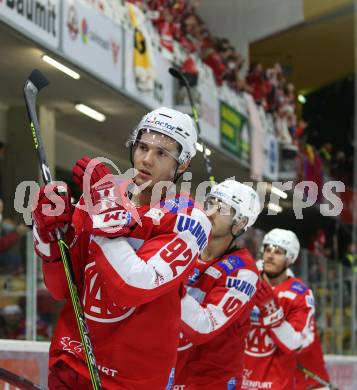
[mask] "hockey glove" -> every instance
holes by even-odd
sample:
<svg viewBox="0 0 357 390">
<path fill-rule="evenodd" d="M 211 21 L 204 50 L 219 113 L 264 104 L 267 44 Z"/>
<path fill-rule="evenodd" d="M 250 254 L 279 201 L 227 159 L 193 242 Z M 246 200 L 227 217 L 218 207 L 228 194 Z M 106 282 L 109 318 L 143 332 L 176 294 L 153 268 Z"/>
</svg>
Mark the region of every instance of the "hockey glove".
<svg viewBox="0 0 357 390">
<path fill-rule="evenodd" d="M 90 196 L 94 206 L 88 208 L 88 212 L 89 216 L 86 228 L 93 234 L 101 236 L 112 237 L 128 236 L 137 225 L 141 223 L 139 215 L 135 207 L 128 197 L 127 188 L 132 182 L 126 181 L 116 182 L 114 176 L 111 176 L 110 180 L 103 179 L 91 188 Z"/>
<path fill-rule="evenodd" d="M 74 208 L 71 203 L 70 191 L 62 186 L 50 185 L 41 187 L 38 195 L 35 199 L 35 202 L 32 206 L 33 229 L 34 239 L 34 245 L 36 253 L 43 259 L 48 261 L 52 261 L 60 258 L 60 251 L 57 243 L 56 230 L 61 229 L 66 235 L 67 244 L 73 239 L 74 233 L 71 223 Z"/>
<path fill-rule="evenodd" d="M 256 295 L 257 302 L 256 303 L 261 313 L 262 325 L 271 328 L 279 326 L 284 320 L 284 314 L 283 310 L 279 304 L 278 300 L 275 295 L 273 290 L 270 285 L 266 281 L 262 281 L 259 286 Z"/>
<path fill-rule="evenodd" d="M 73 180 L 80 188 L 83 192 L 83 186 L 86 182 L 90 184 L 88 185 L 91 187 L 96 184 L 96 183 L 107 175 L 112 175 L 111 171 L 102 163 L 94 159 L 90 159 L 87 155 L 78 160 L 72 169 L 73 176 Z"/>
</svg>

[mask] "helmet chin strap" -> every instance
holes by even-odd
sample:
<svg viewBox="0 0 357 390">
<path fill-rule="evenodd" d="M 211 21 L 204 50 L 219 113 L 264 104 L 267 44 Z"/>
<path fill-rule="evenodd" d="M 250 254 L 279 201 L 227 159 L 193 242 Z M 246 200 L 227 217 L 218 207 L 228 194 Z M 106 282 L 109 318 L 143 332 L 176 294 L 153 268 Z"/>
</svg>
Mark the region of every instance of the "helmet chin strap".
<svg viewBox="0 0 357 390">
<path fill-rule="evenodd" d="M 233 232 L 233 228 L 236 222 L 234 221 L 231 226 L 231 234 L 233 238 L 232 239 L 229 244 L 227 248 L 227 251 L 233 248 L 234 247 L 233 244 L 235 240 L 245 233 L 245 231 L 243 227 L 239 232 L 240 233 L 234 234 Z"/>
</svg>

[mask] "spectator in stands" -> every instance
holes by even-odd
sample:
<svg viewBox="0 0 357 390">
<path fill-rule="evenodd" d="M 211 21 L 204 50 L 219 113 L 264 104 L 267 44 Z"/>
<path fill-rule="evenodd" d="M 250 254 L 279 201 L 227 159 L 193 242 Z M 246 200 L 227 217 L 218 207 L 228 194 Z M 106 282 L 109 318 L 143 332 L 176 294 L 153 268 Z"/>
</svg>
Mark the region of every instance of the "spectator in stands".
<svg viewBox="0 0 357 390">
<path fill-rule="evenodd" d="M 357 273 L 357 254 L 356 245 L 352 242 L 348 245 L 347 249 L 346 254 L 343 260 L 343 264 L 346 266 L 351 268 L 353 272 Z"/>
<path fill-rule="evenodd" d="M 160 34 L 161 38 L 160 41 L 161 45 L 171 52 L 173 52 L 174 27 L 174 19 L 173 15 L 170 11 L 169 9 L 164 9 L 162 17 L 162 19 L 158 24 L 158 30 Z"/>
<path fill-rule="evenodd" d="M 326 234 L 324 230 L 325 229 L 318 229 L 318 230 L 312 237 L 308 248 L 311 253 L 316 256 L 325 256 Z"/>
<path fill-rule="evenodd" d="M 16 245 L 23 236 L 27 233 L 28 229 L 24 224 L 16 225 L 11 219 L 7 219 L 0 222 L 0 268 L 5 272 L 14 274 L 18 274 L 23 272 L 23 267 L 22 260 L 20 256 L 16 254 L 10 253 L 9 250 Z M 2 200 L 0 198 L 0 220 L 2 220 L 3 204 Z"/>
<path fill-rule="evenodd" d="M 2 320 L 3 326 L 2 333 L 5 339 L 19 339 L 24 340 L 26 335 L 25 321 L 24 314 L 18 304 L 12 304 L 4 307 L 1 311 Z"/>
<path fill-rule="evenodd" d="M 264 71 L 262 64 L 258 63 L 253 63 L 250 68 L 246 79 L 248 84 L 251 88 L 251 93 L 256 103 L 261 105 L 265 108 L 267 108 L 267 95 L 270 89 L 269 85 L 266 81 Z"/>
</svg>

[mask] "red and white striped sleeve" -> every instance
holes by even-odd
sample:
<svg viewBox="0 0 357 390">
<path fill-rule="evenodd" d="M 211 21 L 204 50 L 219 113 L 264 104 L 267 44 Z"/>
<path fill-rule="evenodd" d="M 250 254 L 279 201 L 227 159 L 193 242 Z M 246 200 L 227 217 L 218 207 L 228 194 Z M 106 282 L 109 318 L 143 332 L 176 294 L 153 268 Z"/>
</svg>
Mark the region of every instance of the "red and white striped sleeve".
<svg viewBox="0 0 357 390">
<path fill-rule="evenodd" d="M 292 352 L 308 346 L 314 341 L 314 337 L 313 325 L 315 309 L 314 306 L 314 298 L 311 290 L 307 290 L 303 295 L 297 295 L 293 298 L 293 294 L 290 290 L 287 295 L 286 292 L 280 292 L 280 297 L 282 293 L 286 298 L 290 296 L 293 300 L 291 306 L 293 306 L 280 326 L 273 328 L 269 330 L 271 336 L 279 347 L 286 353 Z"/>
<path fill-rule="evenodd" d="M 181 301 L 181 312 L 182 328 L 185 334 L 193 344 L 199 344 L 207 342 L 221 332 L 239 318 L 248 318 L 254 303 L 254 295 L 256 291 L 259 277 L 257 271 L 252 269 L 242 268 L 234 276 L 222 275 L 219 281 L 208 293 L 202 300 L 195 298 L 195 289 L 191 288 Z M 213 271 L 220 272 L 217 268 Z"/>
<path fill-rule="evenodd" d="M 207 245 L 208 237 L 210 233 L 211 225 L 205 214 L 199 208 L 192 208 L 189 213 L 178 213 L 175 217 L 173 230 L 153 237 L 143 244 L 136 253 L 126 237 L 111 238 L 99 236 L 92 236 L 90 247 L 90 256 L 95 260 L 97 269 L 107 286 L 107 292 L 112 295 L 113 301 L 121 305 L 136 306 L 146 303 L 155 299 L 178 286 L 188 275 L 195 260 L 202 249 Z"/>
</svg>

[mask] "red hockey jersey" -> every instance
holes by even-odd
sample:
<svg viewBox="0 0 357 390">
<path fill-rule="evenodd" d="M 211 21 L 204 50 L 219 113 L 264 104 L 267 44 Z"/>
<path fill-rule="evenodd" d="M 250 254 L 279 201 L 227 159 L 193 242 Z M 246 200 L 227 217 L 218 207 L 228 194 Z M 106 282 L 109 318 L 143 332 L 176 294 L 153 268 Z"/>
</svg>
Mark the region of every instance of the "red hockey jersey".
<svg viewBox="0 0 357 390">
<path fill-rule="evenodd" d="M 242 389 L 257 389 L 290 390 L 296 388 L 294 377 L 296 370 L 298 350 L 311 344 L 314 338 L 312 326 L 314 311 L 314 299 L 311 291 L 305 286 L 301 280 L 294 277 L 288 279 L 277 286 L 272 287 L 286 318 L 281 325 L 273 328 L 265 327 L 261 324 L 259 309 L 255 306 L 252 311 L 251 316 L 252 327 L 247 336 L 244 363 Z"/>
<path fill-rule="evenodd" d="M 320 339 L 317 332 L 315 321 L 313 321 L 313 326 L 315 338 L 312 344 L 298 352 L 297 356 L 297 360 L 298 366 L 300 365 L 318 376 L 326 382 L 330 382 L 330 378 L 326 369 L 322 351 L 321 346 Z M 309 376 L 304 374 L 300 369 L 296 369 L 296 390 L 306 390 L 310 389 L 321 388 L 321 384 Z"/>
<path fill-rule="evenodd" d="M 84 212 L 76 209 L 73 219 L 76 231 L 76 236 L 71 246 L 71 254 L 75 276 L 88 325 L 93 346 L 103 385 L 107 389 L 130 389 L 134 390 L 165 389 L 171 369 L 175 365 L 178 342 L 180 315 L 180 301 L 182 294 L 182 282 L 187 278 L 200 251 L 206 246 L 210 229 L 210 223 L 204 213 L 194 206 L 191 199 L 177 196 L 156 207 L 143 206 L 137 209 L 143 226 L 138 225 L 128 238 L 124 237 L 110 238 L 91 235 L 83 229 Z M 60 316 L 50 349 L 50 365 L 54 365 L 58 360 L 62 360 L 83 376 L 89 378 L 81 343 L 75 320 L 71 302 L 67 301 Z M 56 299 L 66 299 L 69 295 L 61 262 L 42 264 L 46 285 Z"/>
<path fill-rule="evenodd" d="M 194 272 L 190 277 L 187 287 L 187 293 L 181 301 L 182 331 L 176 368 L 175 389 L 181 388 L 186 390 L 197 389 L 233 389 L 238 388 L 242 373 L 242 359 L 244 352 L 244 340 L 250 327 L 250 313 L 252 309 L 259 276 L 254 260 L 247 249 L 237 249 L 217 259 L 207 262 L 197 260 Z"/>
</svg>

